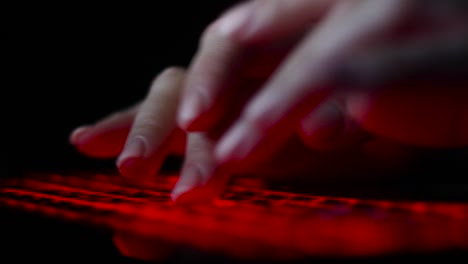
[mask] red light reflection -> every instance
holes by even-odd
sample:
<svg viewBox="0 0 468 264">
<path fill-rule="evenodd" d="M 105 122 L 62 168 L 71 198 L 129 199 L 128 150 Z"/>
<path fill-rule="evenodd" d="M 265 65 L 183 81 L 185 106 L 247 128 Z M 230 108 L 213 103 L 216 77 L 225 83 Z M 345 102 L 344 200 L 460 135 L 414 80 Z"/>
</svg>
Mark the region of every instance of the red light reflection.
<svg viewBox="0 0 468 264">
<path fill-rule="evenodd" d="M 452 249 L 468 250 L 468 204 L 436 202 L 402 202 L 317 196 L 273 191 L 256 187 L 230 186 L 226 192 L 212 203 L 180 206 L 173 203 L 170 198 L 170 191 L 176 180 L 177 176 L 165 176 L 154 182 L 129 182 L 125 178 L 108 175 L 89 175 L 85 177 L 44 174 L 2 182 L 0 190 L 0 204 L 71 221 L 91 224 L 146 241 L 157 241 L 176 245 L 187 244 L 209 252 L 219 252 L 245 258 L 294 258 L 306 256 L 369 256 L 395 253 L 437 251 Z M 125 243 L 117 239 L 119 248 L 125 254 Z"/>
</svg>

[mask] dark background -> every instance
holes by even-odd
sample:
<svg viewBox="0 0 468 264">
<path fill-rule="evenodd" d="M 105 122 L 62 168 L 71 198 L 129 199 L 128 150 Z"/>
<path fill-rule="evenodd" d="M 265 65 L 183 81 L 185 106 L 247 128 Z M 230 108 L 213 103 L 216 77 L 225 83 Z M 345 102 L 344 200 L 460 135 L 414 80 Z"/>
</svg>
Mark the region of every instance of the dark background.
<svg viewBox="0 0 468 264">
<path fill-rule="evenodd" d="M 134 103 L 143 98 L 152 79 L 166 67 L 174 65 L 187 66 L 198 45 L 198 38 L 205 27 L 233 2 L 227 1 L 155 1 L 150 5 L 139 5 L 128 2 L 120 4 L 113 2 L 108 6 L 64 4 L 46 6 L 44 2 L 35 6 L 31 4 L 5 9 L 5 22 L 1 30 L 6 40 L 0 44 L 4 55 L 2 61 L 5 67 L 2 77 L 3 105 L 6 113 L 2 127 L 4 138 L 2 152 L 7 155 L 2 176 L 17 176 L 28 170 L 43 170 L 52 171 L 81 168 L 113 167 L 113 160 L 102 161 L 84 157 L 77 153 L 68 142 L 69 133 L 77 126 L 91 123 L 108 114 Z M 27 260 L 81 260 L 92 261 L 99 259 L 115 262 L 126 262 L 112 245 L 109 234 L 92 229 L 12 211 L 0 209 L 0 242 L 2 246 L 0 263 L 12 263 Z"/>
<path fill-rule="evenodd" d="M 97 162 L 80 156 L 68 144 L 69 133 L 77 126 L 91 123 L 112 112 L 130 105 L 143 98 L 146 93 L 151 80 L 166 67 L 174 65 L 187 66 L 197 47 L 199 37 L 205 27 L 234 2 L 225 0 L 208 2 L 188 1 L 156 1 L 157 5 L 143 6 L 125 4 L 104 6 L 86 6 L 62 5 L 46 7 L 29 6 L 18 9 L 7 23 L 6 33 L 7 39 L 6 52 L 7 58 L 7 96 L 3 97 L 7 106 L 7 121 L 4 125 L 6 133 L 8 174 L 15 174 L 19 168 L 43 169 L 85 165 Z"/>
</svg>

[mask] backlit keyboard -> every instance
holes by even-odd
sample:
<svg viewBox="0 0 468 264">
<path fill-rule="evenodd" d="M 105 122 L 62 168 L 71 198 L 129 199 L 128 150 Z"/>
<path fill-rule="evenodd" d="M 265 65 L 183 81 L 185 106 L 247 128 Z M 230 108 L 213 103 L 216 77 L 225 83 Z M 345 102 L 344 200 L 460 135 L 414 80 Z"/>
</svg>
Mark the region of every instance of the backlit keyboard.
<svg viewBox="0 0 468 264">
<path fill-rule="evenodd" d="M 99 174 L 67 175 L 37 173 L 22 178 L 3 180 L 0 184 L 0 205 L 67 221 L 86 224 L 116 232 L 124 232 L 147 237 L 153 237 L 182 245 L 189 245 L 212 252 L 218 252 L 239 257 L 265 257 L 269 258 L 315 256 L 368 256 L 406 252 L 441 251 L 451 249 L 468 250 L 468 203 L 372 200 L 308 195 L 270 190 L 260 187 L 233 184 L 219 197 L 208 204 L 178 205 L 171 201 L 170 192 L 178 177 L 174 175 L 160 176 L 155 181 L 138 183 L 116 175 Z"/>
</svg>

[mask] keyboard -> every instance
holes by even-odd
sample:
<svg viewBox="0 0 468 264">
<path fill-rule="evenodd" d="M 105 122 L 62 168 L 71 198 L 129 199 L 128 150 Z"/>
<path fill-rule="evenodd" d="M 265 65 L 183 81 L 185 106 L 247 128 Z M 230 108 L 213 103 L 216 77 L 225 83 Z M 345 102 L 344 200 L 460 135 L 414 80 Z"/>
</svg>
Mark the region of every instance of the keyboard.
<svg viewBox="0 0 468 264">
<path fill-rule="evenodd" d="M 170 192 L 177 179 L 177 175 L 160 175 L 152 182 L 137 182 L 117 175 L 90 173 L 58 174 L 37 172 L 18 178 L 0 180 L 0 205 L 6 207 L 65 221 L 92 226 L 115 232 L 122 232 L 144 237 L 152 237 L 178 245 L 189 245 L 204 251 L 225 254 L 239 258 L 290 259 L 313 256 L 326 257 L 379 256 L 400 253 L 441 252 L 445 250 L 468 250 L 468 203 L 425 201 L 398 201 L 344 197 L 319 196 L 267 189 L 253 180 L 233 182 L 219 197 L 206 204 L 180 205 L 170 200 Z"/>
</svg>

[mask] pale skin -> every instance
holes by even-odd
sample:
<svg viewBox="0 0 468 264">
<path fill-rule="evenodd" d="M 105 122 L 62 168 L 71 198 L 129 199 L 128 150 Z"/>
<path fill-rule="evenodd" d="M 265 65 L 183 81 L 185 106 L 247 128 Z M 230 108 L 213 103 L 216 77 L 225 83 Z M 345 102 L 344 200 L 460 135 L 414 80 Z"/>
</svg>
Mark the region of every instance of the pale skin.
<svg viewBox="0 0 468 264">
<path fill-rule="evenodd" d="M 79 128 L 71 135 L 70 141 L 84 154 L 97 157 L 117 157 L 117 165 L 124 176 L 150 178 L 157 173 L 164 158 L 170 153 L 186 154 L 179 181 L 173 191 L 174 199 L 196 187 L 213 185 L 218 192 L 232 173 L 253 174 L 267 178 L 290 174 L 313 174 L 317 171 L 331 169 L 341 162 L 355 170 L 372 158 L 385 157 L 386 161 L 376 167 L 385 168 L 390 164 L 397 167 L 410 155 L 407 146 L 442 148 L 464 147 L 468 145 L 468 101 L 467 84 L 451 84 L 449 88 L 422 79 L 384 86 L 382 81 L 389 82 L 427 64 L 427 59 L 455 49 L 451 44 L 466 41 L 467 13 L 456 14 L 458 1 L 434 1 L 424 4 L 420 1 L 388 0 L 349 0 L 345 1 L 305 0 L 246 1 L 222 15 L 207 28 L 200 41 L 200 47 L 188 69 L 170 67 L 156 77 L 146 98 L 134 106 L 104 119 L 92 125 Z M 336 82 L 344 71 L 356 85 L 386 87 L 381 89 L 355 89 Z M 440 7 L 429 10 L 435 3 L 449 9 L 451 20 L 444 17 Z M 413 56 L 422 49 L 418 42 L 427 48 L 425 56 Z M 382 148 L 374 148 L 377 143 L 387 146 L 386 153 L 380 153 Z M 419 26 L 420 21 L 435 24 L 429 28 Z M 390 61 L 385 55 L 389 48 L 393 52 Z M 381 76 L 389 76 L 390 80 L 382 80 Z M 340 153 L 331 158 L 329 153 Z M 206 187 L 201 193 L 212 190 Z M 280 164 L 276 160 L 288 161 Z"/>
</svg>

